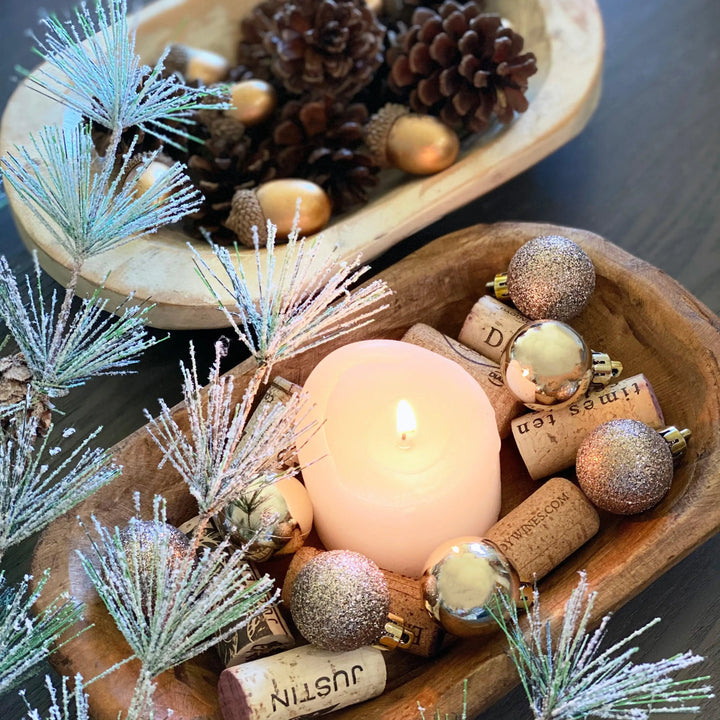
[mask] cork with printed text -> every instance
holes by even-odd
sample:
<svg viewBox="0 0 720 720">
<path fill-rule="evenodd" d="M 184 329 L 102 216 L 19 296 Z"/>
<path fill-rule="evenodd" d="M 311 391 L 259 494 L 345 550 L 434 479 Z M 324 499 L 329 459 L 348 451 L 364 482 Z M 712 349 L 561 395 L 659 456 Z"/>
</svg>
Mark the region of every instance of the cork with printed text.
<svg viewBox="0 0 720 720">
<path fill-rule="evenodd" d="M 542 578 L 596 534 L 599 528 L 599 516 L 594 507 L 577 486 L 563 478 L 552 478 L 492 527 L 486 534 L 487 539 L 494 543 L 508 559 L 518 574 L 520 581 L 526 585 Z"/>
<path fill-rule="evenodd" d="M 403 336 L 402 340 L 425 348 L 456 362 L 477 381 L 487 396 L 494 410 L 499 436 L 503 438 L 509 436 L 511 420 L 526 410 L 523 405 L 505 386 L 498 365 L 493 361 L 459 342 L 448 337 L 427 325 L 420 323 L 411 327 Z"/>
<path fill-rule="evenodd" d="M 480 297 L 472 308 L 465 321 L 459 336 L 459 341 L 493 361 L 499 363 L 504 349 L 511 337 L 524 325 L 531 321 L 515 309 L 488 295 Z"/>
<path fill-rule="evenodd" d="M 591 430 L 606 422 L 616 419 L 633 419 L 638 420 L 656 429 L 662 428 L 665 424 L 662 412 L 652 387 L 644 375 L 635 375 L 591 393 L 560 409 L 526 414 L 512 421 L 512 432 L 522 458 L 532 478 L 537 479 L 547 477 L 575 464 L 576 454 L 582 442 Z"/>
</svg>

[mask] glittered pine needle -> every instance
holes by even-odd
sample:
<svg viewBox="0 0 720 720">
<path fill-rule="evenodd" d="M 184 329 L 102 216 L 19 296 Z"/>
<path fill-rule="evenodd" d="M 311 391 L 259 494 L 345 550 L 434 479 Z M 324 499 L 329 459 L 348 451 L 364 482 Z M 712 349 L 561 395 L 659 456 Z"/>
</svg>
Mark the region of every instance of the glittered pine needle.
<svg viewBox="0 0 720 720">
<path fill-rule="evenodd" d="M 145 331 L 148 307 L 126 306 L 118 318 L 106 312 L 107 301 L 100 298 L 100 291 L 96 291 L 89 299 L 83 299 L 76 313 L 63 317 L 55 291 L 48 304 L 43 297 L 41 286 L 41 272 L 35 256 L 35 279 L 25 276 L 25 293 L 21 292 L 17 282 L 5 258 L 0 257 L 0 314 L 20 349 L 22 361 L 31 373 L 30 383 L 32 390 L 54 397 L 65 395 L 69 390 L 96 376 L 127 373 L 129 366 L 137 362 L 141 353 L 157 341 Z"/>
<path fill-rule="evenodd" d="M 268 239 L 266 249 L 260 250 L 258 235 L 254 232 L 256 269 L 260 291 L 256 299 L 249 288 L 237 246 L 234 261 L 227 248 L 212 245 L 213 250 L 228 277 L 221 279 L 196 252 L 196 263 L 208 286 L 237 335 L 269 377 L 271 369 L 275 363 L 342 336 L 371 322 L 374 315 L 388 306 L 377 304 L 392 293 L 389 287 L 380 279 L 353 290 L 355 283 L 369 268 L 359 266 L 359 258 L 351 263 L 339 260 L 337 247 L 325 258 L 321 237 L 311 240 L 299 239 L 299 229 L 295 229 L 291 234 L 281 260 L 276 257 L 275 243 L 277 228 L 268 221 Z M 224 302 L 211 279 L 234 299 L 230 307 Z"/>
<path fill-rule="evenodd" d="M 69 129 L 45 126 L 36 136 L 31 135 L 31 147 L 16 147 L 16 154 L 9 154 L 0 161 L 5 179 L 26 205 L 37 214 L 39 220 L 71 257 L 75 272 L 86 259 L 153 232 L 162 226 L 179 220 L 199 207 L 201 195 L 190 183 L 178 162 L 164 173 L 144 192 L 138 191 L 138 179 L 155 158 L 157 153 L 148 154 L 136 168 L 131 158 L 135 143 L 123 157 L 119 168 L 112 162 L 98 162 L 95 157 L 90 129 L 81 123 Z"/>
<path fill-rule="evenodd" d="M 59 694 L 48 675 L 45 679 L 45 685 L 48 691 L 50 702 L 49 714 L 43 718 L 38 710 L 31 707 L 26 698 L 24 690 L 20 694 L 25 701 L 28 711 L 22 720 L 90 720 L 88 697 L 84 691 L 82 676 L 76 674 L 74 689 L 69 690 L 67 677 L 62 677 L 61 689 Z"/>
<path fill-rule="evenodd" d="M 40 579 L 34 591 L 30 592 L 28 588 L 30 579 L 27 575 L 17 587 L 5 587 L 4 574 L 0 572 L 0 694 L 17 685 L 33 672 L 34 668 L 48 657 L 60 637 L 81 618 L 82 606 L 77 603 L 66 595 L 62 596 L 50 604 L 44 611 L 37 615 L 32 612 L 32 608 L 42 592 L 49 578 L 48 571 Z"/>
<path fill-rule="evenodd" d="M 246 432 L 250 410 L 262 380 L 263 370 L 259 369 L 253 374 L 242 398 L 238 401 L 232 376 L 220 374 L 220 362 L 226 351 L 225 342 L 219 341 L 216 345 L 216 357 L 209 374 L 207 387 L 203 389 L 199 378 L 192 344 L 190 368 L 182 364 L 183 394 L 187 415 L 188 430 L 179 426 L 170 408 L 160 399 L 161 413 L 156 419 L 144 411 L 150 422 L 148 431 L 163 453 L 163 463 L 168 461 L 179 473 L 198 504 L 201 516 L 207 519 L 224 509 L 228 503 L 294 472 L 283 465 L 278 459 L 311 429 L 302 424 L 305 400 L 301 395 L 295 395 L 287 402 L 260 407 L 254 414 L 252 427 Z"/>
<path fill-rule="evenodd" d="M 142 64 L 135 48 L 135 34 L 128 26 L 126 0 L 108 0 L 106 11 L 102 0 L 94 2 L 95 16 L 83 5 L 75 11 L 74 21 L 63 22 L 54 16 L 44 18 L 45 33 L 42 39 L 36 38 L 35 52 L 49 64 L 49 70 L 42 66 L 29 76 L 28 81 L 31 87 L 111 131 L 114 137 L 110 147 L 115 146 L 124 130 L 135 127 L 173 145 L 178 145 L 177 139 L 190 136 L 184 127 L 193 124 L 192 113 L 199 108 L 223 109 L 228 107 L 225 88 L 188 87 L 175 75 L 163 76 L 165 54 L 152 68 Z"/>
<path fill-rule="evenodd" d="M 8 548 L 34 534 L 119 475 L 122 469 L 113 464 L 109 451 L 99 448 L 91 448 L 90 444 L 101 430 L 100 428 L 78 443 L 72 451 L 64 453 L 62 459 L 50 466 L 53 456 L 57 456 L 61 449 L 53 445 L 52 428 L 44 438 L 37 439 L 38 419 L 25 410 L 14 416 L 8 428 L 0 434 L 0 560 Z M 63 431 L 63 439 L 70 436 L 72 429 Z"/>
<path fill-rule="evenodd" d="M 591 716 L 610 720 L 645 720 L 655 713 L 697 713 L 701 708 L 693 703 L 713 697 L 711 686 L 702 684 L 709 678 L 701 677 L 685 680 L 673 680 L 671 675 L 701 662 L 703 658 L 687 652 L 653 663 L 634 664 L 630 659 L 639 650 L 630 643 L 660 620 L 656 619 L 608 649 L 601 650 L 610 616 L 604 617 L 596 631 L 588 633 L 596 593 L 589 593 L 585 574 L 581 572 L 579 583 L 566 604 L 560 636 L 556 642 L 552 637 L 550 623 L 541 618 L 538 590 L 534 591 L 534 606 L 527 614 L 529 627 L 527 634 L 523 631 L 516 605 L 503 596 L 499 601 L 495 618 L 509 641 L 510 653 L 529 701 L 535 720 L 583 720 Z"/>
<path fill-rule="evenodd" d="M 119 529 L 107 530 L 94 518 L 95 533 L 90 535 L 91 551 L 88 555 L 78 551 L 84 569 L 142 667 L 128 717 L 148 717 L 141 713 L 150 707 L 155 678 L 161 673 L 203 652 L 221 640 L 230 636 L 262 612 L 276 597 L 271 595 L 272 581 L 266 576 L 258 580 L 254 579 L 240 551 L 229 555 L 227 540 L 214 549 L 189 550 L 179 554 L 167 531 L 158 531 L 153 542 L 124 544 Z M 153 522 L 161 528 L 166 524 L 166 502 L 156 495 L 153 505 Z M 131 527 L 140 522 L 135 518 L 130 521 Z"/>
</svg>

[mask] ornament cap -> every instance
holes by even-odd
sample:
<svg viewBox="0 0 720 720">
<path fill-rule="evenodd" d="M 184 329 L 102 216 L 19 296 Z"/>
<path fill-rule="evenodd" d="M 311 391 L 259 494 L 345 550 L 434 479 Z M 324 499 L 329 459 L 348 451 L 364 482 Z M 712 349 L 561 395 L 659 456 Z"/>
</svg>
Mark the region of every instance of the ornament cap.
<svg viewBox="0 0 720 720">
<path fill-rule="evenodd" d="M 678 460 L 684 455 L 687 449 L 687 442 L 690 438 L 692 434 L 688 428 L 679 429 L 675 426 L 668 426 L 657 431 L 667 443 L 674 461 Z"/>
<path fill-rule="evenodd" d="M 412 645 L 415 639 L 414 633 L 405 627 L 404 619 L 392 613 L 388 613 L 388 617 L 380 637 L 375 641 L 374 646 L 382 650 L 407 649 Z"/>
<path fill-rule="evenodd" d="M 592 351 L 592 361 L 593 373 L 592 384 L 605 386 L 620 376 L 623 370 L 623 364 L 619 361 L 611 360 L 608 354 L 600 352 Z"/>
<path fill-rule="evenodd" d="M 493 280 L 487 283 L 486 282 L 486 287 L 496 299 L 500 300 L 509 301 L 510 297 L 508 287 L 508 275 L 506 272 L 496 274 Z"/>
</svg>

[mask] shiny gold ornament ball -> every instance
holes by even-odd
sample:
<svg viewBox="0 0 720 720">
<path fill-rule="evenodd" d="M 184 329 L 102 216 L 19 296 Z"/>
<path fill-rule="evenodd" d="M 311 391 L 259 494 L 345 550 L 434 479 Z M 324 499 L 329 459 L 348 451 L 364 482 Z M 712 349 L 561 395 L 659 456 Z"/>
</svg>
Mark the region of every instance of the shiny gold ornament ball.
<svg viewBox="0 0 720 720">
<path fill-rule="evenodd" d="M 311 181 L 300 179 L 278 179 L 261 184 L 255 191 L 256 198 L 266 218 L 276 225 L 278 238 L 287 238 L 292 230 L 295 217 L 298 198 L 300 203 L 298 224 L 302 234 L 310 235 L 322 229 L 329 221 L 332 209 L 329 198 L 323 189 Z"/>
<path fill-rule="evenodd" d="M 512 301 L 521 313 L 532 319 L 553 319 L 565 321 L 576 316 L 585 308 L 595 288 L 595 271 L 591 260 L 579 245 L 562 236 L 540 236 L 526 243 L 515 253 L 508 267 L 508 290 Z"/>
<path fill-rule="evenodd" d="M 519 329 L 504 348 L 500 363 L 501 371 L 506 387 L 522 402 L 534 409 L 541 409 L 546 406 L 566 404 L 577 398 L 586 391 L 593 377 L 592 353 L 580 335 L 572 328 L 564 323 L 553 320 L 539 320 L 527 324 Z"/>
<path fill-rule="evenodd" d="M 363 555 L 352 551 L 338 550 L 320 554 L 309 561 L 298 573 L 292 590 L 291 611 L 293 619 L 300 633 L 313 645 L 332 651 L 348 651 L 372 644 L 382 634 L 389 610 L 390 594 L 383 574 L 374 562 Z"/>
<path fill-rule="evenodd" d="M 426 175 L 437 173 L 452 165 L 456 159 L 459 151 L 459 138 L 453 130 L 433 116 L 408 114 L 400 117 L 394 122 L 387 135 L 386 156 L 391 165 L 411 174 Z"/>
<path fill-rule="evenodd" d="M 495 624 L 490 611 L 494 610 L 494 599 L 500 592 L 515 598 L 518 592 L 518 584 L 507 560 L 493 544 L 479 537 L 462 537 L 448 541 L 435 550 L 428 560 L 421 582 L 426 609 L 449 633 L 460 636 L 470 636 L 482 634 Z"/>
<path fill-rule="evenodd" d="M 230 89 L 231 102 L 234 107 L 225 111 L 225 114 L 238 120 L 247 126 L 258 125 L 268 118 L 274 110 L 277 104 L 277 95 L 275 89 L 267 82 L 257 79 L 251 79 L 231 84 Z"/>
<path fill-rule="evenodd" d="M 154 560 L 158 544 L 167 540 L 168 550 L 166 561 L 171 567 L 181 562 L 187 555 L 190 549 L 190 542 L 185 534 L 170 524 L 152 521 L 133 521 L 120 532 L 120 538 L 131 573 L 137 572 L 139 577 L 143 594 L 147 595 L 153 581 L 152 577 L 155 570 L 155 564 Z"/>
<path fill-rule="evenodd" d="M 659 433 L 642 422 L 627 419 L 609 421 L 591 431 L 579 448 L 576 461 L 576 471 L 580 487 L 593 504 L 612 513 L 627 515 L 643 512 L 658 504 L 669 491 L 673 476 L 673 459 L 668 444 Z"/>
</svg>

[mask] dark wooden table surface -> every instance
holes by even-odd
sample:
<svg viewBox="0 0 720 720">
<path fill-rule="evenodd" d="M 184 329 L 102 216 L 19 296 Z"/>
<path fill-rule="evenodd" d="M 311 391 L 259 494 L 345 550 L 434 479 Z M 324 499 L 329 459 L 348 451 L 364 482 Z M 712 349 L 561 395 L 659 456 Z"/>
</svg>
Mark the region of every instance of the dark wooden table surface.
<svg viewBox="0 0 720 720">
<path fill-rule="evenodd" d="M 720 24 L 720 4 L 715 0 L 646 0 L 629 3 L 624 0 L 601 0 L 607 39 L 602 100 L 593 118 L 580 136 L 524 174 L 396 246 L 373 265 L 378 271 L 431 239 L 469 224 L 507 220 L 544 221 L 592 230 L 669 273 L 718 314 L 720 309 L 720 46 L 717 35 Z M 658 615 L 665 621 L 642 638 L 638 661 L 656 660 L 690 648 L 707 658 L 700 672 L 711 675 L 720 687 L 720 536 L 716 536 L 681 562 L 616 614 L 610 635 L 617 640 Z M 172 403 L 179 399 L 178 359 L 186 357 L 190 339 L 207 354 L 216 332 L 193 332 L 178 332 L 144 356 L 136 377 L 99 379 L 72 393 L 61 406 L 80 431 L 104 423 L 102 438 L 107 447 L 143 424 L 142 408 L 155 408 L 158 395 Z M 15 86 L 13 66 L 31 67 L 34 63 L 26 30 L 36 28 L 40 10 L 63 12 L 75 4 L 72 0 L 0 0 L 0 109 Z M 6 208 L 0 211 L 0 249 L 19 272 L 31 265 Z M 517 690 L 481 716 L 481 720 L 529 720 L 530 714 L 521 691 Z M 10 583 L 16 582 L 27 572 L 34 542 L 30 541 L 8 553 L 3 565 Z M 19 720 L 25 706 L 13 693 L 0 699 L 4 720 Z M 27 683 L 27 699 L 43 710 L 48 705 L 41 675 Z M 705 702 L 700 716 L 706 720 L 720 719 L 720 698 Z M 228 359 L 228 367 L 241 359 L 239 354 Z"/>
</svg>

